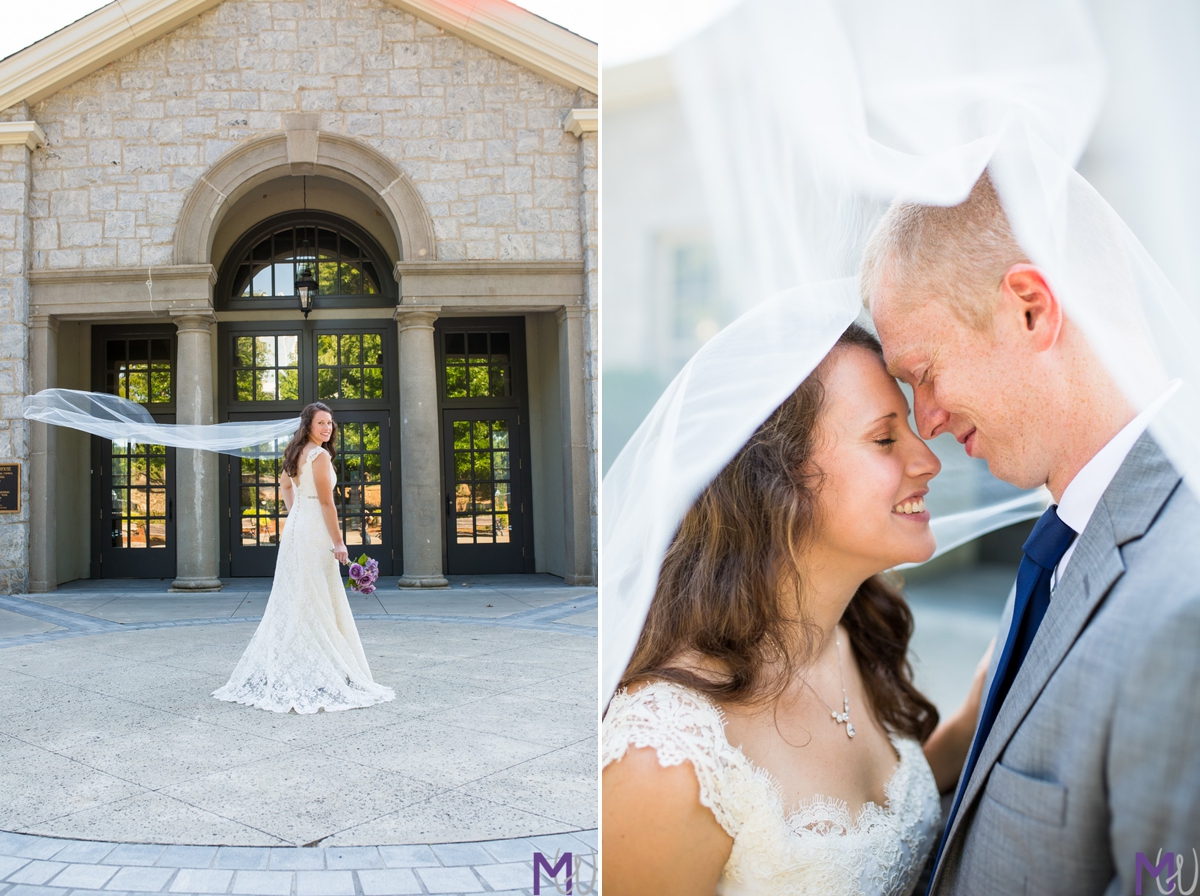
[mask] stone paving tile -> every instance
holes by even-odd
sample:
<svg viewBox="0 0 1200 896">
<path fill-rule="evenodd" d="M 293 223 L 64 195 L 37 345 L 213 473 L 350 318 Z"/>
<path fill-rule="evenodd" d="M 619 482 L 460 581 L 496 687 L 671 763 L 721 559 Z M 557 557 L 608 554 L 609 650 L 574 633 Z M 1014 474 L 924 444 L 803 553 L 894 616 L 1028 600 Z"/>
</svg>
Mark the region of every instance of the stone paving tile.
<svg viewBox="0 0 1200 896">
<path fill-rule="evenodd" d="M 477 843 L 444 843 L 431 845 L 431 849 L 443 865 L 450 866 L 470 865 L 490 862 L 491 858 L 483 846 Z"/>
<path fill-rule="evenodd" d="M 36 860 L 28 863 L 20 869 L 8 875 L 7 880 L 14 883 L 24 883 L 37 885 L 44 884 L 61 871 L 68 866 L 64 863 L 51 862 L 42 860 Z"/>
<path fill-rule="evenodd" d="M 120 869 L 107 885 L 107 889 L 121 889 L 130 891 L 160 892 L 176 873 L 174 868 L 156 867 L 125 867 Z"/>
<path fill-rule="evenodd" d="M 31 860 L 5 856 L 0 856 L 0 881 L 17 872 L 22 868 L 29 864 Z"/>
<path fill-rule="evenodd" d="M 349 871 L 330 871 L 296 871 L 296 896 L 356 896 L 353 872 Z"/>
<path fill-rule="evenodd" d="M 289 896 L 292 892 L 294 872 L 288 871 L 238 870 L 235 875 L 232 890 L 232 894 L 254 894 L 254 896 Z"/>
<path fill-rule="evenodd" d="M 209 868 L 218 851 L 218 847 L 212 846 L 172 845 L 166 848 L 156 861 L 156 865 L 175 868 L 193 868 L 200 869 Z"/>
<path fill-rule="evenodd" d="M 533 862 L 533 853 L 539 850 L 529 839 L 521 839 L 505 840 L 484 842 L 480 844 L 489 854 L 494 862 L 501 863 L 524 862 Z"/>
<path fill-rule="evenodd" d="M 10 889 L 4 893 L 4 896 L 67 896 L 68 892 L 65 888 L 45 887 L 33 885 L 20 884 Z"/>
<path fill-rule="evenodd" d="M 422 893 L 421 886 L 410 869 L 387 869 L 385 870 L 361 870 L 357 874 L 364 896 L 403 896 Z"/>
<path fill-rule="evenodd" d="M 323 870 L 325 866 L 324 849 L 288 848 L 272 848 L 269 852 L 269 868 L 276 870 Z"/>
<path fill-rule="evenodd" d="M 68 888 L 77 888 L 100 889 L 116 874 L 119 869 L 111 866 L 101 865 L 69 864 L 49 882 L 53 885 Z"/>
<path fill-rule="evenodd" d="M 532 856 L 529 862 L 515 863 L 480 865 L 475 868 L 491 888 L 496 890 L 513 889 L 532 886 Z"/>
<path fill-rule="evenodd" d="M 20 857 L 40 859 L 49 859 L 58 853 L 64 847 L 64 841 L 30 837 L 26 837 L 11 854 Z"/>
<path fill-rule="evenodd" d="M 62 850 L 56 853 L 55 857 L 56 861 L 92 864 L 100 862 L 119 845 L 111 842 L 73 841 L 68 841 Z"/>
<path fill-rule="evenodd" d="M 359 869 L 382 868 L 383 864 L 378 848 L 373 846 L 362 847 L 340 847 L 330 848 L 325 851 L 326 868 L 331 869 Z"/>
<path fill-rule="evenodd" d="M 377 847 L 384 863 L 387 868 L 397 868 L 439 864 L 438 859 L 429 845 L 389 845 Z"/>
<path fill-rule="evenodd" d="M 270 850 L 266 848 L 246 847 L 220 847 L 213 864 L 213 868 L 226 869 L 264 870 L 268 867 Z"/>
<path fill-rule="evenodd" d="M 469 867 L 455 867 L 451 868 L 423 868 L 415 869 L 415 873 L 419 876 L 430 894 L 438 894 L 482 892 L 486 889 Z"/>
<path fill-rule="evenodd" d="M 226 893 L 235 873 L 231 870 L 219 870 L 181 869 L 172 883 L 169 892 L 174 893 Z"/>
</svg>

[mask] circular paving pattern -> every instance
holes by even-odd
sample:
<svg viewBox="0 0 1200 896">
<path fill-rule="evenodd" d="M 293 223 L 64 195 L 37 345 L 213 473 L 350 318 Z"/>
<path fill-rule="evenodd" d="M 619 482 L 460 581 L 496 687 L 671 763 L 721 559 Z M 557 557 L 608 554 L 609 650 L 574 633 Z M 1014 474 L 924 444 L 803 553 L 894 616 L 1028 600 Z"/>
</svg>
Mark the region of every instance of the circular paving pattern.
<svg viewBox="0 0 1200 896">
<path fill-rule="evenodd" d="M 594 828 L 597 802 L 596 639 L 575 634 L 470 622 L 359 619 L 359 630 L 375 679 L 396 689 L 397 700 L 365 709 L 314 715 L 277 714 L 217 701 L 208 695 L 225 682 L 256 627 L 253 621 L 102 632 L 6 647 L 0 655 L 0 830 L 61 837 L 139 843 L 259 846 L 423 844 L 538 836 Z"/>
</svg>

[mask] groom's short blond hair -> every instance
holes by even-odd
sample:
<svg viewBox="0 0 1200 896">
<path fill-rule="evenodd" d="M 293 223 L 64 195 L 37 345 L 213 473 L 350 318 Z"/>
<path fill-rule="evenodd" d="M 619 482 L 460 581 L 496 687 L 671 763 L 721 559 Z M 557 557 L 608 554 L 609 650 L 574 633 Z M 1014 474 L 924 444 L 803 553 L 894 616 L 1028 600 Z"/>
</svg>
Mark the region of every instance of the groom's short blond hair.
<svg viewBox="0 0 1200 896">
<path fill-rule="evenodd" d="M 875 229 L 865 249 L 861 272 L 861 287 L 864 304 L 869 307 L 882 288 L 905 304 L 921 304 L 931 299 L 941 302 L 963 321 L 978 330 L 991 329 L 999 287 L 1007 270 L 1014 264 L 1029 261 L 1017 241 L 986 169 L 962 204 L 950 207 L 926 205 L 898 200 L 892 203 Z"/>
</svg>

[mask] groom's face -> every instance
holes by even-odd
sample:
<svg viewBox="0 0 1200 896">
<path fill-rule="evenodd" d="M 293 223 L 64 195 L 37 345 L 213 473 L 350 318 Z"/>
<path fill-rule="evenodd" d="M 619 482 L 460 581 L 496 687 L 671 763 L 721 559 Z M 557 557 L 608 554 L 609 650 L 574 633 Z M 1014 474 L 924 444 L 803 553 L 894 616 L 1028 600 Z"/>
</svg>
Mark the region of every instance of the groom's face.
<svg viewBox="0 0 1200 896">
<path fill-rule="evenodd" d="M 900 302 L 885 289 L 871 299 L 871 312 L 882 343 L 889 372 L 914 389 L 914 417 L 920 435 L 927 440 L 948 433 L 961 443 L 970 456 L 986 460 L 993 475 L 1026 489 L 1046 482 L 1046 464 L 1038 445 L 1037 430 L 1045 422 L 1037 419 L 1036 408 L 1023 400 L 1039 391 L 1029 365 L 1023 364 L 1009 334 L 1004 315 L 999 313 L 992 329 L 979 330 L 954 315 L 944 303 L 930 299 L 922 303 Z"/>
</svg>

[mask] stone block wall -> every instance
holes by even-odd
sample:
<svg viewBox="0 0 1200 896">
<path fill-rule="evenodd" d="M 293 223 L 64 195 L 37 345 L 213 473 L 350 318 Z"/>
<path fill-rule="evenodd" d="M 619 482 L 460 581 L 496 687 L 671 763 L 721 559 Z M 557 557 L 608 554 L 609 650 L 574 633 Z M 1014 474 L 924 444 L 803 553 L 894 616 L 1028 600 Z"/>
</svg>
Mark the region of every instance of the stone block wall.
<svg viewBox="0 0 1200 896">
<path fill-rule="evenodd" d="M 21 462 L 21 513 L 0 515 L 0 594 L 22 593 L 28 590 L 29 556 L 29 424 L 22 417 L 23 401 L 29 383 L 28 348 L 29 271 L 31 235 L 29 215 L 31 172 L 31 152 L 25 145 L 0 146 L 0 462 Z M 29 108 L 22 104 L 0 114 L 2 121 L 23 121 L 29 119 Z"/>
<path fill-rule="evenodd" d="M 599 526 L 598 517 L 600 460 L 598 423 L 600 354 L 599 349 L 599 316 L 600 298 L 599 265 L 600 258 L 598 188 L 599 184 L 599 148 L 598 133 L 584 133 L 581 138 L 581 186 L 580 209 L 584 248 L 586 313 L 584 319 L 584 328 L 586 348 L 585 373 L 585 392 L 587 399 L 589 472 L 591 482 L 591 499 L 589 509 L 591 520 L 593 569 L 598 571 L 598 548 Z"/>
<path fill-rule="evenodd" d="M 31 204 L 34 268 L 170 265 L 175 222 L 190 186 L 220 157 L 246 139 L 282 129 L 285 112 L 318 112 L 321 129 L 361 140 L 390 158 L 414 180 L 435 222 L 438 259 L 562 260 L 583 259 L 580 214 L 580 157 L 576 139 L 561 128 L 571 107 L 596 104 L 594 95 L 558 85 L 379 0 L 228 0 L 184 25 L 34 105 L 31 114 L 47 134 L 47 146 L 34 165 Z"/>
</svg>

